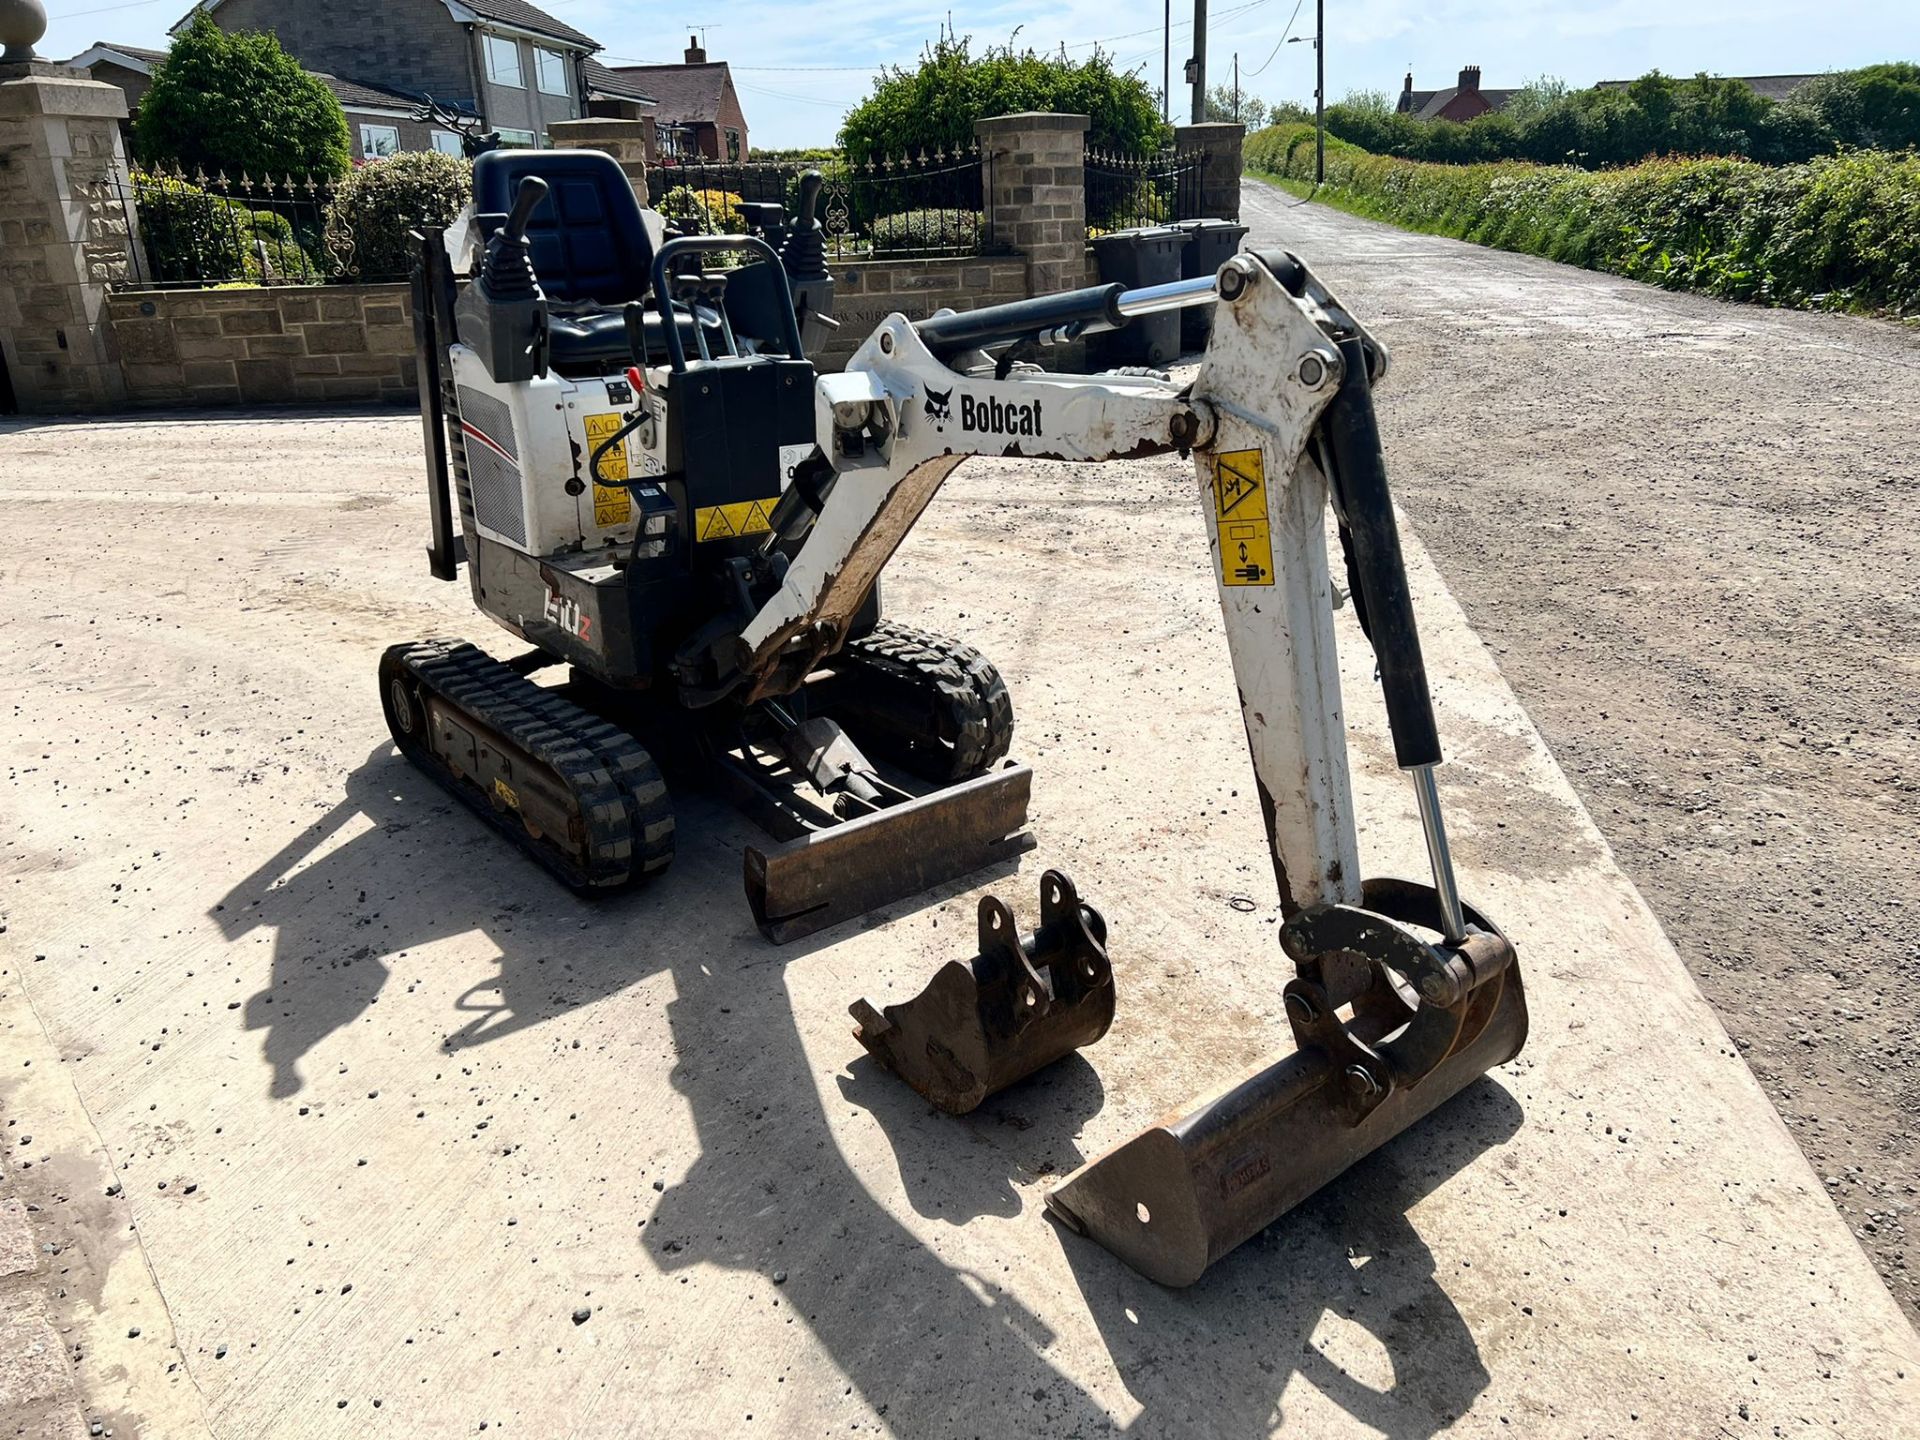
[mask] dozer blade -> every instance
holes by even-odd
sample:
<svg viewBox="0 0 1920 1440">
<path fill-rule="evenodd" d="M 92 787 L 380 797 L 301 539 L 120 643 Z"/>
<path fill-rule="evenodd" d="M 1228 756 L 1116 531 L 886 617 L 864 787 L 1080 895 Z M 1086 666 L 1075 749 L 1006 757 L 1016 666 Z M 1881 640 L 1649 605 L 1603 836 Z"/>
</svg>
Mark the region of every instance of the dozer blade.
<svg viewBox="0 0 1920 1440">
<path fill-rule="evenodd" d="M 1363 909 L 1329 905 L 1295 915 L 1282 931 L 1299 973 L 1284 993 L 1299 1051 L 1276 1063 L 1252 1071 L 1206 1098 L 1182 1117 L 1157 1125 L 1077 1170 L 1047 1196 L 1047 1205 L 1070 1229 L 1093 1238 L 1142 1274 L 1169 1287 L 1192 1284 L 1215 1262 L 1358 1161 L 1520 1050 L 1526 1035 L 1528 1014 L 1511 943 L 1470 908 L 1468 937 L 1457 947 L 1427 942 L 1409 927 L 1439 928 L 1433 890 L 1402 881 L 1369 881 Z M 1368 962 L 1365 987 L 1353 1000 L 1354 1020 L 1343 1024 L 1324 976 L 1355 956 Z"/>
<path fill-rule="evenodd" d="M 942 1110 L 955 1115 L 972 1111 L 988 1096 L 1104 1035 L 1112 1023 L 1116 999 L 1105 943 L 1106 925 L 1097 911 L 1081 902 L 1069 877 L 1050 869 L 1041 879 L 1041 920 L 1036 932 L 1022 937 L 1010 907 L 996 896 L 983 897 L 979 910 L 979 954 L 969 962 L 948 962 L 916 999 L 878 1011 L 864 998 L 851 1005 L 856 1037 L 874 1058 Z"/>
<path fill-rule="evenodd" d="M 1028 766 L 1014 766 L 762 849 L 749 845 L 744 856 L 746 891 L 760 930 L 773 943 L 786 943 L 895 900 L 902 899 L 1030 849 L 1035 841 L 1025 829 L 1033 774 Z"/>
</svg>

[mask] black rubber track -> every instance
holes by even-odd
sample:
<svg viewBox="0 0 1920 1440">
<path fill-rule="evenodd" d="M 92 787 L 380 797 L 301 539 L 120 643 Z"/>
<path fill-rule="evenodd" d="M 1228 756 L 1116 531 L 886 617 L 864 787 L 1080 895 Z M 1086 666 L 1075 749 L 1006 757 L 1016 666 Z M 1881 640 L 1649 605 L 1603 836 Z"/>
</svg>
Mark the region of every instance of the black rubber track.
<svg viewBox="0 0 1920 1440">
<path fill-rule="evenodd" d="M 674 855 L 674 818 L 666 786 L 651 756 L 631 735 L 535 683 L 471 645 L 446 639 L 390 646 L 380 661 L 380 699 L 396 743 L 404 754 L 521 849 L 580 892 L 598 892 L 619 888 L 667 868 Z M 512 743 L 528 759 L 550 771 L 576 799 L 582 832 L 563 843 L 552 837 L 535 840 L 512 812 L 498 809 L 476 783 L 456 777 L 424 742 L 424 710 L 416 697 L 427 691 Z M 408 731 L 396 714 L 390 682 L 403 675 L 416 698 L 416 730 Z"/>
<path fill-rule="evenodd" d="M 1008 753 L 1015 726 L 1009 691 L 996 668 L 972 646 L 937 633 L 884 619 L 867 635 L 846 645 L 829 664 L 835 675 L 826 708 L 868 750 L 928 780 L 947 783 L 982 775 Z"/>
</svg>

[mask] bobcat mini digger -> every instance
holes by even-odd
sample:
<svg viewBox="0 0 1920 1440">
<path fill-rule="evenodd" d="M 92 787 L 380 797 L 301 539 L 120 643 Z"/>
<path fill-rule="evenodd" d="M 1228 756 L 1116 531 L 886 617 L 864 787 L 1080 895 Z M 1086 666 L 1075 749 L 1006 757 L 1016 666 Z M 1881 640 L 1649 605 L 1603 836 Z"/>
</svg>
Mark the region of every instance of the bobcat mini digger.
<svg viewBox="0 0 1920 1440">
<path fill-rule="evenodd" d="M 884 618 L 880 573 L 949 475 L 972 454 L 1085 462 L 1190 453 L 1294 966 L 1284 1002 L 1298 1048 L 1077 1171 L 1048 1196 L 1054 1214 L 1159 1281 L 1180 1284 L 1522 1046 L 1527 1014 L 1512 945 L 1457 895 L 1433 777 L 1441 753 L 1371 403 L 1388 355 L 1298 259 L 1279 251 L 1236 254 L 1213 276 L 1136 290 L 1104 285 L 917 321 L 887 316 L 839 374 L 816 375 L 806 349 L 830 327 L 831 286 L 808 194 L 790 225 L 761 206 L 759 235 L 665 237 L 613 160 L 596 152 L 501 151 L 475 160 L 474 209 L 485 252 L 462 292 L 438 231 L 424 233 L 414 298 L 435 576 L 452 581 L 464 562 L 477 607 L 534 648 L 513 662 L 449 641 L 394 646 L 381 661 L 382 702 L 400 750 L 573 887 L 608 890 L 668 866 L 675 824 L 656 755 L 726 791 L 776 838 L 746 855 L 748 897 L 768 937 L 783 940 L 965 873 L 1024 846 L 1030 772 L 1007 760 L 1013 711 L 998 672 L 966 644 Z M 997 899 L 982 902 L 982 956 L 908 1007 L 854 1006 L 861 1042 L 923 1092 L 954 1110 L 1104 1031 L 1114 1009 L 1104 926 L 1057 871 L 1045 876 L 1042 927 L 1024 940 Z M 1434 883 L 1362 880 L 1350 790 L 1323 521 L 1332 503 L 1358 616 L 1373 648 L 1399 765 L 1413 777 Z M 1034 362 L 1049 348 L 1189 304 L 1216 307 L 1198 378 L 1052 373 Z M 989 1079 L 959 1074 L 966 1026 Z M 564 687 L 529 678 L 548 664 L 569 667 Z"/>
</svg>

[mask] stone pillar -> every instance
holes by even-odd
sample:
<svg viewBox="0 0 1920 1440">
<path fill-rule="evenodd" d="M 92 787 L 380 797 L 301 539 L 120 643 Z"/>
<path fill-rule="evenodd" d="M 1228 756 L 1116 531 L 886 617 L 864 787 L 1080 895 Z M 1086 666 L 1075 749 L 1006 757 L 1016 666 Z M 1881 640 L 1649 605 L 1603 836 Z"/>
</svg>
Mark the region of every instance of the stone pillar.
<svg viewBox="0 0 1920 1440">
<path fill-rule="evenodd" d="M 620 163 L 643 207 L 648 206 L 647 161 L 647 140 L 651 122 L 643 119 L 588 118 L 579 120 L 550 122 L 547 128 L 552 147 L 558 149 L 588 149 L 605 151 Z"/>
<path fill-rule="evenodd" d="M 1086 115 L 1031 112 L 989 117 L 974 124 L 981 149 L 983 193 L 993 240 L 1026 258 L 1029 293 L 1035 296 L 1077 288 L 1085 283 L 1087 245 L 1083 156 L 1089 119 Z"/>
<path fill-rule="evenodd" d="M 17 404 L 25 414 L 105 410 L 121 404 L 125 388 L 106 322 L 107 283 L 132 272 L 132 203 L 125 194 L 127 169 L 119 131 L 127 112 L 123 91 L 65 67 L 32 61 L 0 66 L 0 350 Z"/>
<path fill-rule="evenodd" d="M 1233 122 L 1180 125 L 1175 129 L 1176 149 L 1182 153 L 1198 151 L 1206 156 L 1201 189 L 1201 216 L 1238 221 L 1240 214 L 1240 195 L 1245 125 Z"/>
</svg>

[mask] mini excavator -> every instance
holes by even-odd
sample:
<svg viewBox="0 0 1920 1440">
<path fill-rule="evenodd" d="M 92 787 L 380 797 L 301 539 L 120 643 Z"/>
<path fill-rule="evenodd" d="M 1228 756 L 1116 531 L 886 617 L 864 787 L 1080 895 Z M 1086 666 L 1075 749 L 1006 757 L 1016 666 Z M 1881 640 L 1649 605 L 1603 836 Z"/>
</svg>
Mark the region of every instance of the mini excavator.
<svg viewBox="0 0 1920 1440">
<path fill-rule="evenodd" d="M 414 303 L 434 576 L 453 581 L 464 564 L 477 608 L 533 648 L 515 660 L 440 639 L 393 646 L 379 666 L 385 716 L 400 751 L 573 888 L 613 891 L 669 866 L 675 823 L 661 766 L 717 786 L 770 834 L 744 856 L 747 896 L 764 934 L 783 942 L 1028 849 L 1029 770 L 1009 759 L 1013 710 L 1001 675 L 967 643 L 885 617 L 881 572 L 955 468 L 975 454 L 1092 463 L 1173 453 L 1192 457 L 1294 972 L 1283 994 L 1297 1049 L 1074 1172 L 1047 1197 L 1054 1216 L 1164 1284 L 1183 1284 L 1316 1188 L 1521 1048 L 1528 1019 L 1513 946 L 1458 895 L 1433 776 L 1441 753 L 1371 398 L 1389 356 L 1306 265 L 1280 250 L 1237 253 L 1214 275 L 1138 289 L 1108 284 L 923 319 L 884 318 L 839 373 L 819 374 L 806 356 L 834 327 L 813 175 L 790 222 L 777 205 L 748 207 L 759 234 L 669 236 L 612 159 L 596 152 L 497 150 L 475 159 L 473 225 L 485 244 L 468 284 L 457 284 L 441 231 L 422 231 Z M 949 967 L 910 1006 L 853 1006 L 862 1044 L 935 1102 L 955 1111 L 1105 1032 L 1114 1010 L 1105 925 L 1060 872 L 1046 872 L 1039 929 L 1023 938 L 1005 904 L 981 902 L 981 956 Z M 1397 760 L 1412 779 L 1431 865 L 1431 885 L 1360 876 L 1324 532 L 1332 505 L 1357 615 L 1373 650 Z M 1161 311 L 1212 306 L 1210 343 L 1189 384 L 1158 373 L 1058 374 L 1037 363 L 1048 352 Z M 532 678 L 547 666 L 567 666 L 563 685 Z"/>
</svg>

